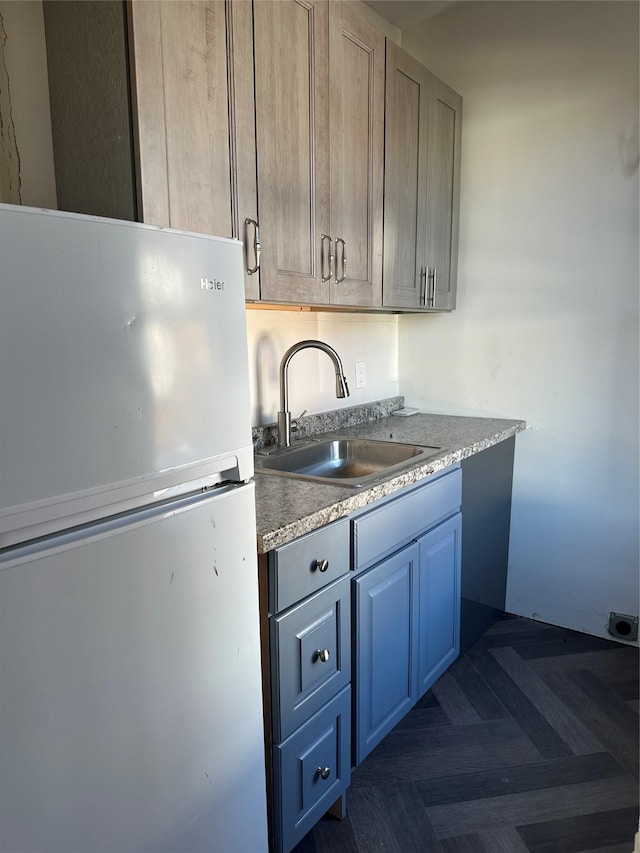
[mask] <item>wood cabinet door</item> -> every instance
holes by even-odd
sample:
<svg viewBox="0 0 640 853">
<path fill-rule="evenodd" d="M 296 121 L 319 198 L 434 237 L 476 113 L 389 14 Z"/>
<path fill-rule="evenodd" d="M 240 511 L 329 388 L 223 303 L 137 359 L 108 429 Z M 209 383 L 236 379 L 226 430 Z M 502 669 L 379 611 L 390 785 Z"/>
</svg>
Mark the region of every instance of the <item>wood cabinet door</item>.
<svg viewBox="0 0 640 853">
<path fill-rule="evenodd" d="M 387 39 L 386 57 L 384 218 L 383 305 L 387 307 L 421 308 L 424 304 L 426 279 L 424 269 L 426 223 L 427 161 L 427 124 L 426 117 L 428 76 L 423 66 Z"/>
<path fill-rule="evenodd" d="M 245 218 L 257 219 L 253 90 L 252 21 L 250 4 L 220 0 L 175 3 L 164 0 L 135 0 L 130 5 L 130 27 L 133 99 L 135 106 L 139 200 L 142 222 L 245 240 Z M 258 276 L 244 275 L 247 299 L 259 296 Z"/>
<path fill-rule="evenodd" d="M 460 645 L 460 584 L 461 562 L 461 513 L 456 515 L 419 538 L 419 565 L 417 585 L 417 597 L 419 602 L 418 679 L 418 693 L 421 697 L 458 656 Z"/>
<path fill-rule="evenodd" d="M 456 298 L 459 207 L 462 98 L 435 76 L 429 74 L 428 135 L 426 258 L 425 262 L 431 277 L 427 287 L 427 307 L 443 310 L 455 309 Z"/>
<path fill-rule="evenodd" d="M 261 0 L 254 5 L 257 165 L 262 252 L 261 259 L 261 296 L 263 300 L 309 304 L 329 303 L 329 154 L 328 37 L 328 4 L 320 0 Z"/>
<path fill-rule="evenodd" d="M 153 224 L 228 237 L 233 235 L 231 212 L 231 168 L 229 138 L 225 4 L 222 0 L 177 3 L 155 0 L 151 2 L 134 2 L 131 6 L 134 99 L 136 108 L 142 221 Z"/>
<path fill-rule="evenodd" d="M 361 18 L 351 2 L 332 2 L 329 6 L 330 122 L 330 184 L 331 232 L 335 258 L 329 299 L 334 305 L 380 306 L 382 283 L 382 237 L 385 43 L 383 34 Z"/>
<path fill-rule="evenodd" d="M 355 765 L 359 764 L 416 702 L 417 696 L 417 658 L 418 600 L 415 587 L 419 555 L 418 545 L 414 542 L 353 580 L 354 590 L 356 635 L 354 652 L 355 680 Z"/>
</svg>

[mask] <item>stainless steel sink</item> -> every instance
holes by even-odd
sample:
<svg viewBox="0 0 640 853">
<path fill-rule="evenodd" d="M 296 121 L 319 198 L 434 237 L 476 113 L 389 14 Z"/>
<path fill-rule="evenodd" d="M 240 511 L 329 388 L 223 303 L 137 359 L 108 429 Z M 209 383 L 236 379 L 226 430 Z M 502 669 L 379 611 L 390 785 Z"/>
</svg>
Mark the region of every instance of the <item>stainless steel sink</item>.
<svg viewBox="0 0 640 853">
<path fill-rule="evenodd" d="M 437 453 L 441 447 L 411 445 L 384 441 L 336 437 L 332 436 L 294 444 L 290 447 L 263 454 L 256 454 L 255 465 L 257 471 L 308 480 L 353 487 L 358 487 L 419 462 Z"/>
</svg>

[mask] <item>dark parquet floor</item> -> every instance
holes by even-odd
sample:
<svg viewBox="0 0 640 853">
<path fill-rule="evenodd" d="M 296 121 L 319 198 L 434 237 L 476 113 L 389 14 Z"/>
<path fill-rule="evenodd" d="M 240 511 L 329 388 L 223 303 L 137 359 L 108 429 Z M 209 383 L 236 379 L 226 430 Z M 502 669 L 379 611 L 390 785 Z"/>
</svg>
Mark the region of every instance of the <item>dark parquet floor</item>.
<svg viewBox="0 0 640 853">
<path fill-rule="evenodd" d="M 354 772 L 347 798 L 347 818 L 341 821 L 325 816 L 295 849 L 295 853 L 535 853 L 631 853 L 638 824 L 639 718 L 638 649 L 517 617 L 506 617 L 498 622 L 446 672 L 415 707 Z"/>
</svg>

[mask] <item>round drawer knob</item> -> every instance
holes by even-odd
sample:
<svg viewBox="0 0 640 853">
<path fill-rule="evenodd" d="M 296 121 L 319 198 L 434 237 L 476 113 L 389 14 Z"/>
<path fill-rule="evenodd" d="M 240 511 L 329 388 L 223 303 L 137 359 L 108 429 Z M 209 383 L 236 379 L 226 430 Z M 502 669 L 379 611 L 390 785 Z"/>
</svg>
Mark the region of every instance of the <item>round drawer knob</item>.
<svg viewBox="0 0 640 853">
<path fill-rule="evenodd" d="M 318 767 L 317 772 L 321 779 L 325 780 L 329 778 L 331 772 L 329 767 Z"/>
<path fill-rule="evenodd" d="M 316 650 L 316 658 L 323 662 L 327 662 L 330 657 L 330 653 L 328 649 Z"/>
<path fill-rule="evenodd" d="M 319 571 L 324 573 L 328 570 L 329 566 L 329 561 L 326 559 L 315 560 L 315 566 Z"/>
</svg>

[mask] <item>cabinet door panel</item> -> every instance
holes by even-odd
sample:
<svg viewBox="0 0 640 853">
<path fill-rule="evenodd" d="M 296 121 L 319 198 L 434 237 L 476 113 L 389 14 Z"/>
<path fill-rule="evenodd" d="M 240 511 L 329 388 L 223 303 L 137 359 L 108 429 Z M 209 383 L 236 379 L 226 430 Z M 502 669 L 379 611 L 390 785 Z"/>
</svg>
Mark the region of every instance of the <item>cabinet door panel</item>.
<svg viewBox="0 0 640 853">
<path fill-rule="evenodd" d="M 317 821 L 348 788 L 351 774 L 350 755 L 350 737 L 351 693 L 348 686 L 282 744 L 274 748 L 274 822 L 276 850 L 291 850 L 313 826 Z"/>
<path fill-rule="evenodd" d="M 457 268 L 462 100 L 460 96 L 395 45 L 387 41 L 386 90 L 383 302 L 384 306 L 431 310 L 450 310 L 455 308 Z"/>
<path fill-rule="evenodd" d="M 429 126 L 428 133 L 427 220 L 427 232 L 426 265 L 435 269 L 435 308 L 446 310 L 455 308 L 457 265 L 459 202 L 461 113 L 462 103 L 460 96 L 431 74 L 429 87 L 430 95 L 428 117 Z"/>
<path fill-rule="evenodd" d="M 342 248 L 336 247 L 335 267 L 331 289 L 331 304 L 374 306 L 381 304 L 382 264 L 382 176 L 384 111 L 384 36 L 352 10 L 350 3 L 337 2 L 330 5 L 330 49 L 331 97 L 330 103 L 331 147 L 331 236 L 345 241 L 346 266 L 342 267 Z M 341 283 L 337 281 L 344 273 L 346 278 Z"/>
<path fill-rule="evenodd" d="M 461 560 L 461 513 L 458 514 L 423 536 L 418 541 L 420 551 L 418 589 L 419 609 L 419 649 L 418 653 L 419 685 L 419 696 L 424 693 L 458 656 L 460 645 L 460 582 Z"/>
<path fill-rule="evenodd" d="M 327 6 L 315 0 L 262 0 L 254 5 L 256 101 L 259 209 L 262 242 L 261 295 L 266 300 L 301 302 L 329 302 L 329 285 L 321 281 L 321 235 L 329 233 L 328 84 L 328 53 Z"/>
<path fill-rule="evenodd" d="M 349 578 L 345 577 L 277 617 L 271 618 L 271 644 L 274 663 L 272 692 L 274 740 L 279 741 L 284 739 L 322 706 L 331 697 L 349 683 L 351 672 L 351 648 L 349 626 Z M 326 661 L 318 652 L 327 652 Z"/>
<path fill-rule="evenodd" d="M 357 628 L 357 639 L 355 653 L 355 726 L 355 763 L 359 764 L 404 715 L 416 701 L 415 658 L 417 639 L 417 600 L 414 587 L 419 553 L 418 546 L 414 543 L 354 580 L 355 617 Z"/>
<path fill-rule="evenodd" d="M 424 238 L 426 227 L 426 95 L 427 72 L 421 65 L 387 40 L 386 69 L 385 176 L 384 185 L 384 248 L 383 303 L 386 307 L 421 307 L 424 289 L 421 271 L 424 255 Z"/>
<path fill-rule="evenodd" d="M 132 87 L 137 116 L 138 178 L 141 213 L 144 222 L 184 229 L 252 241 L 254 231 L 245 228 L 245 218 L 257 219 L 257 208 L 252 14 L 250 3 L 213 0 L 205 3 L 133 1 L 130 6 L 132 57 Z M 259 272 L 249 276 L 245 271 L 245 291 L 247 299 L 259 299 Z M 254 257 L 252 245 L 244 259 L 253 267 Z"/>
<path fill-rule="evenodd" d="M 138 122 L 139 174 L 143 222 L 228 237 L 233 236 L 231 216 L 231 169 L 229 143 L 226 24 L 225 3 L 221 0 L 210 0 L 206 3 L 140 2 L 131 6 L 135 89 Z"/>
</svg>

